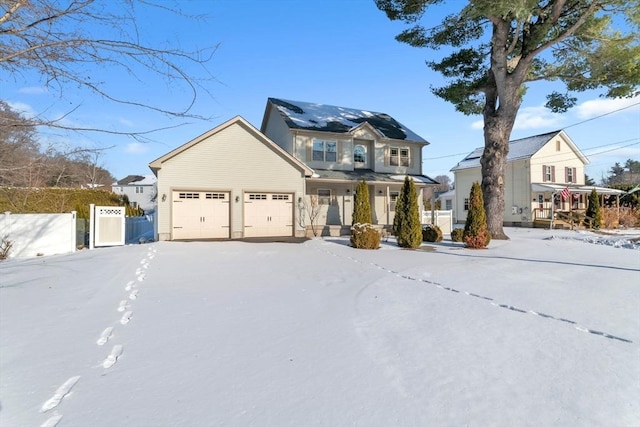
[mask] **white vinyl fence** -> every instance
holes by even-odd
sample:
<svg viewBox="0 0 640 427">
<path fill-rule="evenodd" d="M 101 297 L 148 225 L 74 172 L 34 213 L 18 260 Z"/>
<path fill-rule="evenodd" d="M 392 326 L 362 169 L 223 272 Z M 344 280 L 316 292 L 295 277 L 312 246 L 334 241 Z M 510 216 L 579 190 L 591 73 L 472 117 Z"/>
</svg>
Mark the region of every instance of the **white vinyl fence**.
<svg viewBox="0 0 640 427">
<path fill-rule="evenodd" d="M 70 213 L 52 214 L 13 214 L 6 212 L 0 216 L 0 239 L 11 241 L 12 246 L 8 254 L 9 258 L 18 257 L 27 257 L 67 253 L 76 251 L 76 211 Z"/>
<path fill-rule="evenodd" d="M 423 211 L 422 224 L 426 224 L 437 225 L 441 230 L 443 234 L 450 234 L 453 228 L 453 210 L 439 210 L 437 211 L 433 211 L 433 222 L 432 219 L 432 211 Z"/>
</svg>

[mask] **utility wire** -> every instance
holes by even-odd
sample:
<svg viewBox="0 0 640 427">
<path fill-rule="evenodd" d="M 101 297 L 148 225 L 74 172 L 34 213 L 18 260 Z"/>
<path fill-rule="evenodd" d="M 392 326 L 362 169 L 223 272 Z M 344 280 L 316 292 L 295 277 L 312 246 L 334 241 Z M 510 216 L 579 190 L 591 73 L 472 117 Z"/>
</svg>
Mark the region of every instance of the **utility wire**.
<svg viewBox="0 0 640 427">
<path fill-rule="evenodd" d="M 640 102 L 639 102 L 623 107 L 617 109 L 576 123 L 563 127 L 563 129 L 567 129 L 575 126 L 589 122 L 630 108 L 640 105 Z M 465 155 L 469 154 L 471 152 L 462 152 L 464 153 L 459 153 L 436 157 L 426 157 L 421 160 L 436 160 L 453 157 Z M 626 140 L 594 147 L 584 148 L 583 151 L 624 143 L 631 140 Z M 602 154 L 603 153 L 598 153 L 594 155 Z M 627 146 L 623 147 L 618 148 L 626 148 Z"/>
</svg>

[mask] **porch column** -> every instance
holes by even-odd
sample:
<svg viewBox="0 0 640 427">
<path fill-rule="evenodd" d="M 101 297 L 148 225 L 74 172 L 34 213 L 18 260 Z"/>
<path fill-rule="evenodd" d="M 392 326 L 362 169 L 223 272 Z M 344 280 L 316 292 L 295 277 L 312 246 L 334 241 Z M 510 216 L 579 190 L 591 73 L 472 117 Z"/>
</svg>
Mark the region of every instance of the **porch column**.
<svg viewBox="0 0 640 427">
<path fill-rule="evenodd" d="M 389 225 L 390 225 L 390 190 L 388 184 L 386 187 L 386 224 Z"/>
</svg>

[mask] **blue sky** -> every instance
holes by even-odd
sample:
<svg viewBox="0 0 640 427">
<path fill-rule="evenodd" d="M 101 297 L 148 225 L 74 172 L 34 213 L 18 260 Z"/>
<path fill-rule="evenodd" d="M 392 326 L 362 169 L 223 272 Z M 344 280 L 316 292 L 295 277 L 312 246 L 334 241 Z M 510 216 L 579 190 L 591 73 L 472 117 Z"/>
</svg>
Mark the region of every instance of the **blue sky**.
<svg viewBox="0 0 640 427">
<path fill-rule="evenodd" d="M 82 125 L 95 125 L 120 130 L 179 127 L 154 133 L 151 142 L 141 143 L 126 137 L 102 134 L 66 135 L 56 131 L 43 136 L 43 142 L 96 148 L 113 147 L 103 153 L 99 162 L 118 179 L 130 174 L 150 174 L 149 162 L 238 114 L 259 129 L 268 97 L 321 103 L 387 113 L 430 142 L 423 152 L 423 171 L 428 176 L 453 175 L 448 171 L 468 153 L 483 144 L 481 117 L 458 114 L 452 105 L 432 95 L 428 87 L 442 83 L 442 77 L 425 66 L 425 60 L 438 58 L 439 52 L 409 47 L 394 40 L 394 36 L 404 28 L 402 24 L 389 21 L 371 0 L 264 0 L 179 1 L 185 12 L 196 15 L 207 14 L 206 21 L 181 20 L 161 12 L 145 13 L 137 17 L 142 37 L 154 43 L 178 43 L 186 49 L 220 44 L 208 68 L 217 81 L 207 85 L 210 95 L 200 95 L 193 111 L 212 118 L 206 121 L 180 120 L 107 103 L 86 92 L 67 87 L 62 95 L 45 87 L 42 77 L 30 73 L 3 80 L 2 98 L 28 113 L 43 112 L 55 118 L 78 106 L 64 121 Z M 629 100 L 608 100 L 598 97 L 599 92 L 581 93 L 577 107 L 562 115 L 554 115 L 544 109 L 545 96 L 554 85 L 541 82 L 530 86 L 511 138 L 515 139 L 563 128 L 591 161 L 585 171 L 598 182 L 614 163 L 640 159 L 640 98 Z M 176 102 L 184 100 L 178 88 L 168 86 L 162 81 L 141 74 L 138 80 L 95 66 L 88 66 L 84 71 L 109 84 L 114 93 L 132 95 L 141 101 Z"/>
</svg>

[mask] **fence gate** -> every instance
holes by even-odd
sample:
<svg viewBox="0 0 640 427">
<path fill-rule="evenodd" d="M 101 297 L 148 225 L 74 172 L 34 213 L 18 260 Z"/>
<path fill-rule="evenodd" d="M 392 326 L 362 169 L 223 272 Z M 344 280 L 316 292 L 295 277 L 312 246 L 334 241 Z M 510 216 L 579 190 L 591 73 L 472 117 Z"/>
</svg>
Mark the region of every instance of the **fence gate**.
<svg viewBox="0 0 640 427">
<path fill-rule="evenodd" d="M 125 244 L 125 207 L 107 206 L 95 206 L 93 214 L 94 228 L 94 247 L 109 246 L 117 246 Z"/>
</svg>

